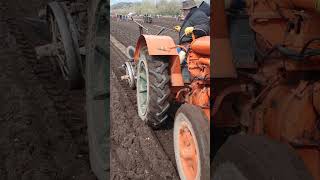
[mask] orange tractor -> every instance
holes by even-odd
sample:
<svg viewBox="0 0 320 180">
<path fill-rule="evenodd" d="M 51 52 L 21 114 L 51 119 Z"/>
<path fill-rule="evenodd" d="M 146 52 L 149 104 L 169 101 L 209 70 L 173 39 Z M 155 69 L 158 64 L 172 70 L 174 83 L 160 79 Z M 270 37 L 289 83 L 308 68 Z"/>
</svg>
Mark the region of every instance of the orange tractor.
<svg viewBox="0 0 320 180">
<path fill-rule="evenodd" d="M 210 173 L 209 159 L 210 149 L 210 82 L 210 37 L 208 36 L 197 38 L 193 35 L 193 39 L 191 43 L 186 46 L 177 46 L 171 37 L 159 35 L 163 29 L 156 35 L 141 34 L 135 48 L 128 51 L 130 60 L 124 64 L 127 74 L 121 78 L 126 79 L 131 87 L 136 89 L 137 93 L 137 101 L 138 113 L 141 119 L 147 124 L 153 128 L 161 128 L 161 124 L 165 123 L 169 118 L 169 112 L 170 107 L 177 103 L 181 105 L 176 113 L 174 121 L 174 146 L 177 168 L 181 179 L 191 180 L 198 179 L 205 180 L 209 179 Z M 177 51 L 177 47 L 183 48 L 186 53 L 186 60 L 191 81 L 186 83 L 183 78 L 179 56 Z"/>
<path fill-rule="evenodd" d="M 320 109 L 319 98 L 320 78 L 319 74 L 320 68 L 320 28 L 319 24 L 320 16 L 320 0 L 228 0 L 224 1 L 216 0 L 213 4 L 213 21 L 212 25 L 213 49 L 213 57 L 214 105 L 212 111 L 214 127 L 211 131 L 213 139 L 211 157 L 211 173 L 212 179 L 227 180 L 231 179 L 250 180 L 262 179 L 305 180 L 313 179 L 320 180 L 320 130 L 319 121 Z"/>
</svg>

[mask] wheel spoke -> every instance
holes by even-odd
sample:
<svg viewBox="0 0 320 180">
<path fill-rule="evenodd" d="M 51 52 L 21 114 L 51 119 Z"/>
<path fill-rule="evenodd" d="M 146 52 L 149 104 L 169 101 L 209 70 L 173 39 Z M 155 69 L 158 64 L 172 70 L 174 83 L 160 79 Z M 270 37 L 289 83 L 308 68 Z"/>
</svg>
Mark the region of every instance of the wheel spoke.
<svg viewBox="0 0 320 180">
<path fill-rule="evenodd" d="M 67 77 L 69 73 L 69 70 L 66 63 L 66 58 L 62 41 L 61 36 L 57 22 L 54 17 L 53 13 L 51 13 L 50 16 L 50 24 L 52 39 L 52 43 L 56 45 L 57 46 L 57 50 L 56 50 L 55 54 L 57 58 L 57 60 L 60 66 L 61 71 L 64 77 Z"/>
<path fill-rule="evenodd" d="M 57 55 L 61 69 L 64 77 L 68 76 L 66 75 L 69 74 L 69 71 L 65 62 L 65 57 L 63 55 L 59 54 L 57 54 Z"/>
<path fill-rule="evenodd" d="M 52 40 L 55 44 L 57 42 L 56 39 L 56 30 L 55 23 L 52 13 L 50 16 L 50 20 L 51 32 Z"/>
</svg>

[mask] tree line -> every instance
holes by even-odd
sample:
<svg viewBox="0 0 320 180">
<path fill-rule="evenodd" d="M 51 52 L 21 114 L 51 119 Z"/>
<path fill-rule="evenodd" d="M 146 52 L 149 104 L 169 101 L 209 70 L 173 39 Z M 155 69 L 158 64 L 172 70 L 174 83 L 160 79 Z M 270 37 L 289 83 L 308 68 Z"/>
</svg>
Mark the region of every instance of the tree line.
<svg viewBox="0 0 320 180">
<path fill-rule="evenodd" d="M 141 14 L 162 15 L 169 15 L 173 16 L 175 15 L 179 15 L 180 13 L 181 4 L 182 0 L 142 0 L 141 2 L 135 3 L 124 3 L 121 5 L 117 4 L 110 8 L 113 13 L 122 14 L 127 14 L 131 12 L 133 12 L 137 14 Z M 196 0 L 197 5 L 198 5 L 204 0 Z M 206 0 L 207 3 L 210 0 Z"/>
</svg>

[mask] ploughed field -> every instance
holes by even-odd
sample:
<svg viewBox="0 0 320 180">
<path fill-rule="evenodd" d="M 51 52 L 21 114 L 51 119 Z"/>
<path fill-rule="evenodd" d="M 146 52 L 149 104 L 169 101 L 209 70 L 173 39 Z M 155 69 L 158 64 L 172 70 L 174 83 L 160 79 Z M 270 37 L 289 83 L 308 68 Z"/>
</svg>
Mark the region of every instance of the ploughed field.
<svg viewBox="0 0 320 180">
<path fill-rule="evenodd" d="M 153 130 L 142 122 L 138 115 L 136 103 L 136 90 L 132 90 L 127 86 L 126 82 L 121 80 L 121 76 L 125 73 L 121 66 L 127 59 L 126 55 L 114 44 L 110 41 L 110 53 L 111 75 L 110 79 L 111 87 L 111 157 L 111 179 L 179 179 L 176 168 L 173 144 L 173 126 L 174 108 L 172 108 L 171 118 L 159 129 Z M 138 25 L 132 21 L 118 21 L 112 18 L 110 24 L 111 35 L 122 44 L 126 47 L 132 45 L 134 47 L 140 35 Z M 142 18 L 134 18 L 138 22 L 148 29 L 148 34 L 156 34 L 163 27 L 170 28 L 170 30 L 165 30 L 162 35 L 166 35 L 170 36 L 176 41 L 178 37 L 178 33 L 173 30 L 173 26 L 181 24 L 173 18 L 166 18 L 154 19 L 152 24 L 143 23 Z"/>
</svg>

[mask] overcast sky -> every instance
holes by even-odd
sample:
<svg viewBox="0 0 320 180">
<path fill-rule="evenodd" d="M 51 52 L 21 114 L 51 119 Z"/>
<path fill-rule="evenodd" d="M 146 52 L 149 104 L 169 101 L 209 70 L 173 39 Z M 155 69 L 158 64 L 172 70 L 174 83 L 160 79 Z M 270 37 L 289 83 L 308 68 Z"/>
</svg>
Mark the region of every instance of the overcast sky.
<svg viewBox="0 0 320 180">
<path fill-rule="evenodd" d="M 111 0 L 111 5 L 119 2 L 138 2 L 142 0 Z"/>
</svg>

